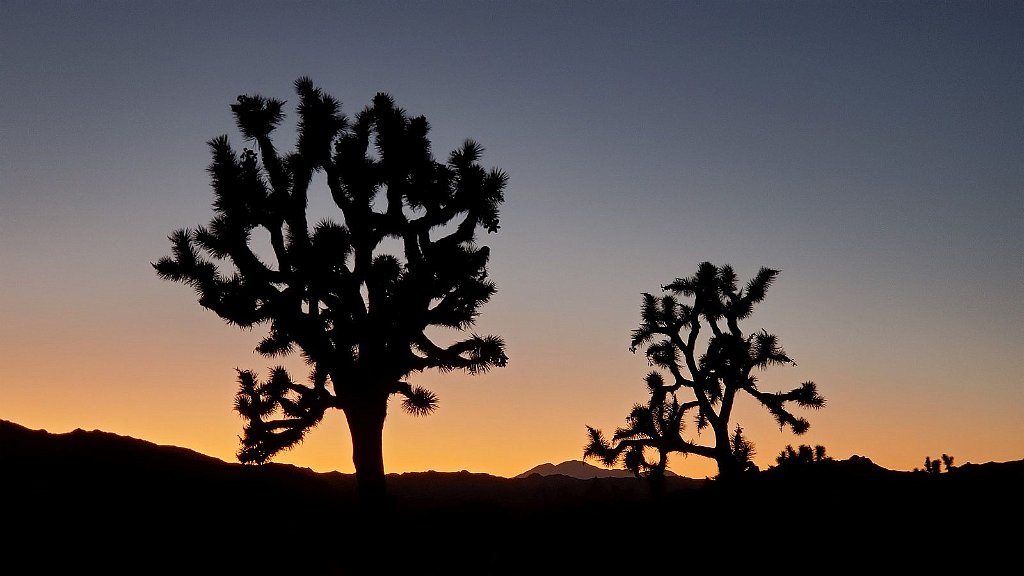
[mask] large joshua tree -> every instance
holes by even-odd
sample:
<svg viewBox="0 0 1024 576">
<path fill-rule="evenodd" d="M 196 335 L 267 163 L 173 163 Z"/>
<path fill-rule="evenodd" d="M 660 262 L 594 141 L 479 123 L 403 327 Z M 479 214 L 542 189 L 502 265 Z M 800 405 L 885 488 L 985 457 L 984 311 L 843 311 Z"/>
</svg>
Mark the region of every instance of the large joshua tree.
<svg viewBox="0 0 1024 576">
<path fill-rule="evenodd" d="M 692 277 L 678 278 L 661 289 L 672 293 L 658 297 L 644 292 L 640 325 L 632 334 L 631 351 L 644 347 L 651 365 L 663 370 L 650 372 L 645 379 L 650 398 L 646 404 L 636 404 L 627 419 L 627 426 L 617 429 L 610 440 L 606 440 L 600 430 L 588 426 L 589 438 L 584 457 L 595 457 L 612 466 L 622 458 L 627 469 L 660 481 L 671 452 L 694 454 L 716 460 L 721 480 L 731 480 L 752 467 L 753 445 L 743 436 L 741 427 L 731 428 L 732 411 L 738 396 L 745 392 L 773 414 L 779 425 L 800 435 L 808 429 L 809 421 L 789 411 L 788 404 L 817 409 L 826 403 L 813 382 L 808 381 L 787 392 L 766 392 L 759 389 L 755 372 L 776 365 L 795 364 L 780 345 L 777 337 L 763 330 L 747 334 L 741 330 L 739 322 L 748 318 L 779 273 L 764 267 L 741 289 L 735 273 L 729 265 L 719 267 L 704 261 Z M 692 414 L 697 435 L 684 435 L 685 415 Z M 710 429 L 710 442 L 701 444 L 697 436 Z M 681 402 L 677 395 L 685 391 L 693 399 Z M 691 303 L 679 302 L 678 295 L 693 299 Z M 702 326 L 711 331 L 702 338 Z M 648 459 L 651 452 L 657 453 L 657 459 Z"/>
<path fill-rule="evenodd" d="M 261 463 L 297 443 L 331 409 L 341 409 L 348 420 L 359 492 L 363 500 L 378 501 L 385 496 L 382 432 L 390 396 L 403 396 L 402 407 L 414 414 L 428 414 L 437 407 L 436 394 L 409 382 L 408 375 L 430 369 L 479 373 L 507 363 L 502 339 L 465 333 L 496 289 L 487 277 L 488 247 L 475 244 L 479 228 L 496 233 L 507 174 L 477 163 L 483 148 L 469 140 L 449 155 L 447 163 L 435 162 L 428 137 L 429 125 L 424 117 L 410 117 L 383 93 L 351 121 L 341 113 L 339 102 L 302 77 L 295 84 L 298 100 L 297 149 L 281 154 L 270 137 L 283 118 L 283 101 L 257 96 L 240 96 L 231 108 L 241 133 L 252 146 L 236 153 L 225 135 L 210 141 L 214 216 L 208 226 L 179 230 L 171 234 L 172 254 L 153 265 L 160 277 L 193 286 L 200 304 L 242 329 L 265 325 L 267 333 L 255 350 L 270 359 L 298 351 L 312 369 L 307 382 L 296 381 L 283 367 L 276 367 L 262 380 L 250 370 L 240 370 L 236 409 L 246 422 L 238 458 L 245 463 Z M 316 175 L 320 174 L 337 212 L 312 222 L 307 214 L 307 201 Z M 463 332 L 458 341 L 438 341 L 439 327 Z M 264 241 L 264 251 L 253 245 Z"/>
</svg>

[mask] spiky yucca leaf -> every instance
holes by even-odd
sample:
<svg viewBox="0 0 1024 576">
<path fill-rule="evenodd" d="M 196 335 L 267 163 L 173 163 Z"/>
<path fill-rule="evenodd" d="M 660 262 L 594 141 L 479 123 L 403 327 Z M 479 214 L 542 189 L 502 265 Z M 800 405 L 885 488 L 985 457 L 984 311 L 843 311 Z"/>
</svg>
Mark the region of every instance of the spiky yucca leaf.
<svg viewBox="0 0 1024 576">
<path fill-rule="evenodd" d="M 768 395 L 768 399 L 762 397 L 762 403 L 770 412 L 781 428 L 789 427 L 795 434 L 803 434 L 809 427 L 809 422 L 804 418 L 795 416 L 785 408 L 783 401 L 778 399 L 783 395 Z"/>
<path fill-rule="evenodd" d="M 314 229 L 311 241 L 317 264 L 326 270 L 333 272 L 348 272 L 344 270 L 352 250 L 352 236 L 347 227 L 337 224 L 330 220 L 324 219 L 317 223 Z"/>
<path fill-rule="evenodd" d="M 237 455 L 239 461 L 245 464 L 262 464 L 270 460 L 275 454 L 294 446 L 302 441 L 307 429 L 297 427 L 291 428 L 285 428 L 279 431 L 272 431 L 264 427 L 252 426 L 247 426 L 243 429 L 245 434 L 241 440 L 242 446 Z"/>
<path fill-rule="evenodd" d="M 289 355 L 294 349 L 294 344 L 292 338 L 280 328 L 277 323 L 272 323 L 269 333 L 260 341 L 255 350 L 258 353 L 266 357 L 279 357 Z"/>
<path fill-rule="evenodd" d="M 464 171 L 468 170 L 477 162 L 484 151 L 483 147 L 478 143 L 471 139 L 465 139 L 461 147 L 456 149 L 451 152 L 448 159 L 448 165 L 457 171 Z"/>
<path fill-rule="evenodd" d="M 809 429 L 810 425 L 809 421 L 802 417 L 795 417 L 788 421 L 789 426 L 794 434 L 801 435 L 805 433 Z"/>
<path fill-rule="evenodd" d="M 270 376 L 265 384 L 264 393 L 273 397 L 277 397 L 296 386 L 286 369 L 282 366 L 276 366 L 271 369 Z"/>
<path fill-rule="evenodd" d="M 663 340 L 652 344 L 647 348 L 646 355 L 651 365 L 669 368 L 678 365 L 680 358 L 680 352 L 670 340 Z"/>
<path fill-rule="evenodd" d="M 658 304 L 658 300 L 651 293 L 642 293 L 641 312 L 641 318 L 643 323 L 648 324 L 657 324 L 660 314 L 660 310 Z"/>
<path fill-rule="evenodd" d="M 231 105 L 231 109 L 235 117 L 238 128 L 246 139 L 255 139 L 268 136 L 284 118 L 283 107 L 284 102 L 271 98 L 265 98 L 259 95 L 239 95 L 235 104 Z"/>
<path fill-rule="evenodd" d="M 402 407 L 406 412 L 415 416 L 421 416 L 428 415 L 436 411 L 438 404 L 438 396 L 433 392 L 423 387 L 415 386 L 406 394 L 402 402 Z"/>
<path fill-rule="evenodd" d="M 473 335 L 471 341 L 472 345 L 467 354 L 468 363 L 464 369 L 470 374 L 478 374 L 487 372 L 492 367 L 505 367 L 509 358 L 505 353 L 505 344 L 502 338 L 491 335 L 483 337 Z"/>
<path fill-rule="evenodd" d="M 643 325 L 631 332 L 631 342 L 629 347 L 630 351 L 634 353 L 642 346 L 648 343 L 657 336 L 664 333 L 660 329 L 647 325 Z"/>
<path fill-rule="evenodd" d="M 735 294 L 737 285 L 737 276 L 731 265 L 724 265 L 718 268 L 717 279 L 720 290 L 727 294 Z"/>
<path fill-rule="evenodd" d="M 654 438 L 658 437 L 658 431 L 656 427 L 654 413 L 649 405 L 635 404 L 626 420 L 628 425 L 639 434 L 650 438 Z"/>
<path fill-rule="evenodd" d="M 749 355 L 752 365 L 763 369 L 773 365 L 796 364 L 785 352 L 779 343 L 777 336 L 763 330 L 748 337 Z"/>
<path fill-rule="evenodd" d="M 187 229 L 179 229 L 168 237 L 172 245 L 172 257 L 162 257 L 153 265 L 159 277 L 170 280 L 184 283 L 193 287 L 197 293 L 201 294 L 218 280 L 218 274 L 216 266 L 202 258 L 192 241 L 193 233 Z"/>
<path fill-rule="evenodd" d="M 678 321 L 679 306 L 676 298 L 672 295 L 665 295 L 660 299 L 659 306 L 659 324 L 670 330 Z"/>
<path fill-rule="evenodd" d="M 504 202 L 504 190 L 508 183 L 509 177 L 507 173 L 496 168 L 489 171 L 482 185 L 483 194 L 479 198 L 475 208 L 479 211 L 479 219 L 482 226 L 489 233 L 497 232 L 500 228 L 499 220 L 500 214 L 499 206 Z"/>
<path fill-rule="evenodd" d="M 644 471 L 650 467 L 645 459 L 642 447 L 633 445 L 628 447 L 625 451 L 623 458 L 623 463 L 626 469 L 632 472 L 637 478 L 641 478 Z"/>
<path fill-rule="evenodd" d="M 298 128 L 298 152 L 305 161 L 309 162 L 309 166 L 315 168 L 330 160 L 331 147 L 335 139 L 347 126 L 347 120 L 341 112 L 341 104 L 334 98 L 313 85 L 312 81 L 307 77 L 301 77 L 295 83 L 295 88 L 299 98 L 298 113 L 299 117 Z"/>
<path fill-rule="evenodd" d="M 496 287 L 491 281 L 463 279 L 448 290 L 434 307 L 428 310 L 428 316 L 432 324 L 459 329 L 467 329 L 473 325 L 478 315 L 478 310 L 481 305 L 487 302 L 496 291 Z"/>
<path fill-rule="evenodd" d="M 780 273 L 779 270 L 762 267 L 758 272 L 748 283 L 745 288 L 746 298 L 751 304 L 757 304 L 761 302 L 765 299 L 767 290 L 774 282 Z"/>
<path fill-rule="evenodd" d="M 588 431 L 589 441 L 584 450 L 584 458 L 593 457 L 597 458 L 604 464 L 608 466 L 614 466 L 619 458 L 622 450 L 608 444 L 605 440 L 601 431 L 590 426 L 586 426 Z"/>
<path fill-rule="evenodd" d="M 645 378 L 645 383 L 648 389 L 652 393 L 656 393 L 662 390 L 665 385 L 664 378 L 658 371 L 650 371 Z"/>
<path fill-rule="evenodd" d="M 217 232 L 203 226 L 198 226 L 194 232 L 195 244 L 200 248 L 215 258 L 220 259 L 227 258 L 233 245 L 230 235 Z"/>
<path fill-rule="evenodd" d="M 823 408 L 827 400 L 818 393 L 816 384 L 811 381 L 806 381 L 798 388 L 790 393 L 791 399 L 802 407 L 817 409 Z"/>
<path fill-rule="evenodd" d="M 623 440 L 643 439 L 647 438 L 647 434 L 643 431 L 642 431 L 635 428 L 617 427 L 612 436 L 612 441 L 617 442 Z"/>
<path fill-rule="evenodd" d="M 277 406 L 276 401 L 265 394 L 265 385 L 260 383 L 255 373 L 248 370 L 237 370 L 239 387 L 235 400 L 235 409 L 242 417 L 250 421 L 261 420 L 273 414 Z"/>
</svg>

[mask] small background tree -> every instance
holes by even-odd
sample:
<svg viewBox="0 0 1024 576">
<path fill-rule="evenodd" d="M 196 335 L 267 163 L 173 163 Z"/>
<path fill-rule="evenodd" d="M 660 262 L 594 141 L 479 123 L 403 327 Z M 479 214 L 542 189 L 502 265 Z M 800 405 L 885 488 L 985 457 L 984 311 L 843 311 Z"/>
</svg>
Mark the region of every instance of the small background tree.
<svg viewBox="0 0 1024 576">
<path fill-rule="evenodd" d="M 925 472 L 933 474 L 938 474 L 942 473 L 943 469 L 947 472 L 949 472 L 955 468 L 954 461 L 954 457 L 944 453 L 938 458 L 933 459 L 929 456 L 925 457 L 923 470 L 916 468 L 913 469 L 914 472 Z"/>
<path fill-rule="evenodd" d="M 812 448 L 810 445 L 800 445 L 796 450 L 791 445 L 787 445 L 779 454 L 776 458 L 776 464 L 781 468 L 787 468 L 798 467 L 816 462 L 829 461 L 833 459 L 826 455 L 826 448 L 822 445 L 817 445 Z"/>
<path fill-rule="evenodd" d="M 596 457 L 608 465 L 615 465 L 624 456 L 624 465 L 638 475 L 662 476 L 669 452 L 699 455 L 716 460 L 720 479 L 731 480 L 746 471 L 757 470 L 753 463 L 754 448 L 739 426 L 731 428 L 731 417 L 737 396 L 744 393 L 754 398 L 774 416 L 780 426 L 801 434 L 809 428 L 809 421 L 790 412 L 788 404 L 817 410 L 826 402 L 810 380 L 787 392 L 772 393 L 760 390 L 754 372 L 774 365 L 795 364 L 784 352 L 776 336 L 763 330 L 747 334 L 742 331 L 739 323 L 749 317 L 779 273 L 764 267 L 741 289 L 732 268 L 703 262 L 693 277 L 680 278 L 661 288 L 672 293 L 659 297 L 644 293 L 640 325 L 632 334 L 631 351 L 644 347 L 650 364 L 664 372 L 652 371 L 645 379 L 650 397 L 648 404 L 635 406 L 624 428 L 619 428 L 608 441 L 599 429 L 588 426 L 589 440 L 583 457 Z M 686 413 L 691 413 L 697 434 L 685 438 Z M 708 430 L 711 442 L 702 445 L 695 437 Z M 645 450 L 659 454 L 656 463 L 644 458 Z M 694 400 L 680 402 L 677 394 L 686 391 Z M 710 332 L 702 348 L 702 326 Z M 693 299 L 691 303 L 679 302 L 678 295 Z"/>
<path fill-rule="evenodd" d="M 243 136 L 255 146 L 236 153 L 224 135 L 210 141 L 214 216 L 208 226 L 179 230 L 171 234 L 172 254 L 154 264 L 159 277 L 193 286 L 201 305 L 240 328 L 268 327 L 256 351 L 271 359 L 298 351 L 312 368 L 307 384 L 294 379 L 283 367 L 275 367 L 263 381 L 253 371 L 240 370 L 236 409 L 246 421 L 239 460 L 259 464 L 297 443 L 332 408 L 345 413 L 353 445 L 353 460 L 361 496 L 368 501 L 381 500 L 386 492 L 381 438 L 390 395 L 399 394 L 407 412 L 427 415 L 438 405 L 435 393 L 407 382 L 408 375 L 425 370 L 481 372 L 507 363 L 504 343 L 499 337 L 471 335 L 450 344 L 436 341 L 438 327 L 463 331 L 472 327 L 480 308 L 497 290 L 486 274 L 489 249 L 476 243 L 478 229 L 496 233 L 507 176 L 497 169 L 485 170 L 478 162 L 483 149 L 471 140 L 450 154 L 446 163 L 435 162 L 428 138 L 429 125 L 424 117 L 410 117 L 382 93 L 351 122 L 341 112 L 339 103 L 303 77 L 294 84 L 298 95 L 298 138 L 296 151 L 281 155 L 270 136 L 283 118 L 283 101 L 256 96 L 241 96 L 231 108 Z M 309 221 L 306 209 L 314 174 L 323 174 L 329 196 L 338 210 L 333 217 Z M 270 239 L 267 254 L 254 248 L 254 235 Z"/>
</svg>

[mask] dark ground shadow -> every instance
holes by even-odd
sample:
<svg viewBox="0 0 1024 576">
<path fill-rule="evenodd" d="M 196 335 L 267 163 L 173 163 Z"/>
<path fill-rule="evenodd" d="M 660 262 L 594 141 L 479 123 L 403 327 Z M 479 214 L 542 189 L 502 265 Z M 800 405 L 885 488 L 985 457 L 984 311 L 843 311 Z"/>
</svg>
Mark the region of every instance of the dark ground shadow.
<svg viewBox="0 0 1024 576">
<path fill-rule="evenodd" d="M 959 467 L 942 475 L 888 471 L 863 458 L 823 462 L 792 472 L 773 470 L 760 473 L 750 484 L 726 489 L 705 481 L 670 477 L 663 497 L 651 500 L 642 482 L 620 478 L 581 480 L 560 476 L 507 479 L 463 472 L 390 475 L 388 482 L 396 503 L 392 514 L 367 518 L 357 506 L 354 477 L 341 474 L 320 474 L 288 465 L 240 466 L 190 452 L 95 431 L 53 435 L 0 421 L 0 491 L 5 536 L 0 547 L 6 565 L 26 567 L 23 573 L 356 574 L 587 574 L 666 573 L 700 569 L 738 570 L 774 567 L 797 573 L 878 571 L 965 568 L 976 572 L 1017 559 L 1024 461 Z"/>
</svg>

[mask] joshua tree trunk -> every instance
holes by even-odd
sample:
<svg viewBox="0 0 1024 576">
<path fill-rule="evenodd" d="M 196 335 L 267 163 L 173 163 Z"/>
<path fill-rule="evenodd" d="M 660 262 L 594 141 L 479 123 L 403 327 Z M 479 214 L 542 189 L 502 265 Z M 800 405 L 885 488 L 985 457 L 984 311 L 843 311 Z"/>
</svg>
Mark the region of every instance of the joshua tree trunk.
<svg viewBox="0 0 1024 576">
<path fill-rule="evenodd" d="M 729 483 L 737 479 L 740 475 L 741 470 L 732 449 L 728 430 L 724 425 L 715 428 L 716 437 L 715 456 L 719 472 L 718 479 L 724 483 Z"/>
<path fill-rule="evenodd" d="M 345 409 L 353 447 L 353 461 L 357 481 L 359 497 L 361 504 L 372 507 L 383 507 L 387 501 L 382 446 L 382 437 L 387 408 L 387 396 L 364 398 Z"/>
<path fill-rule="evenodd" d="M 728 454 L 720 453 L 716 458 L 719 471 L 719 480 L 724 484 L 732 483 L 739 479 L 740 475 L 740 470 L 734 456 L 730 453 Z"/>
<path fill-rule="evenodd" d="M 654 498 L 660 498 L 664 496 L 665 492 L 665 486 L 666 482 L 665 475 L 665 471 L 663 467 L 655 467 L 649 474 L 648 479 L 651 493 Z"/>
</svg>

